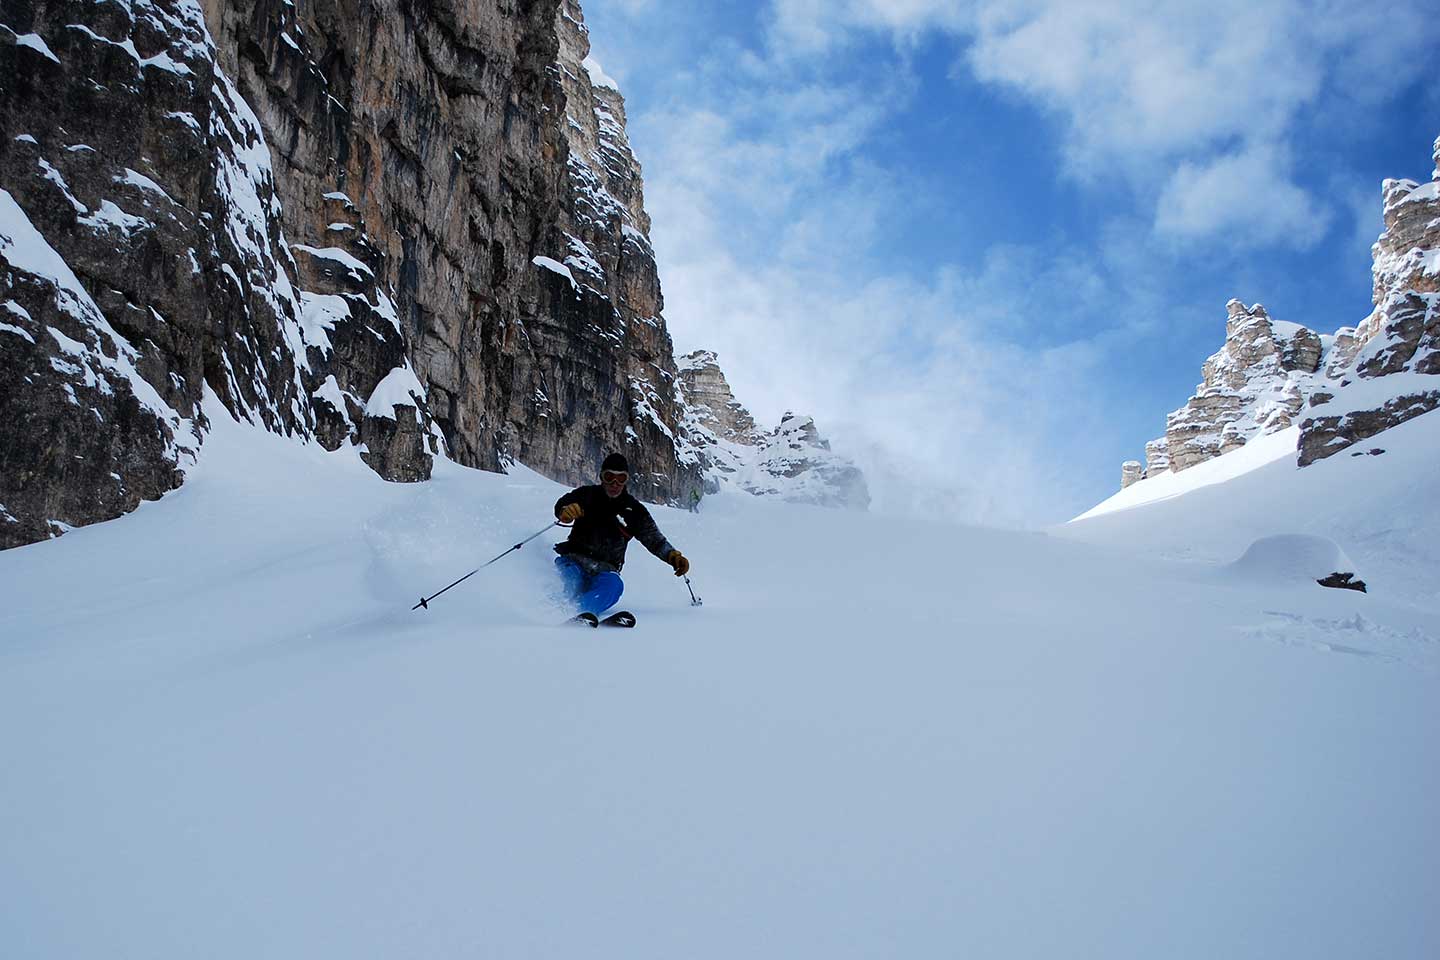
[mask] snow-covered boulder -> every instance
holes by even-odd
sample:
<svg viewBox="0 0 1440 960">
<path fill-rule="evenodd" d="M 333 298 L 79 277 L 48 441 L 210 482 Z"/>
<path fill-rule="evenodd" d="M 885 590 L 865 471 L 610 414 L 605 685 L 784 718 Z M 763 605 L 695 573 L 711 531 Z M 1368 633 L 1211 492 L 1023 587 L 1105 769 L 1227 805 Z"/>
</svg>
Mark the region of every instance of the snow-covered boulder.
<svg viewBox="0 0 1440 960">
<path fill-rule="evenodd" d="M 1321 536 L 1298 534 L 1283 534 L 1263 537 L 1254 541 L 1237 560 L 1222 569 L 1222 578 L 1249 583 L 1269 583 L 1318 584 L 1364 590 L 1363 582 L 1358 582 L 1356 565 L 1333 540 Z"/>
</svg>

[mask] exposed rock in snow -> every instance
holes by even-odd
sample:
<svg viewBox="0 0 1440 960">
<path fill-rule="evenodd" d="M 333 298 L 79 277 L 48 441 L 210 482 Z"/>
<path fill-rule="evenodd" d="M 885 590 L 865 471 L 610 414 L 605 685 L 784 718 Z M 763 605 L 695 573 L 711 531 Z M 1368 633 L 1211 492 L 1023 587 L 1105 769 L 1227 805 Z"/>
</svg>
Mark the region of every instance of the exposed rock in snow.
<svg viewBox="0 0 1440 960">
<path fill-rule="evenodd" d="M 0 337 L 0 499 L 15 520 L 0 527 L 0 546 L 14 546 L 125 512 L 177 485 L 194 457 L 206 424 L 198 409 L 207 379 L 232 411 L 281 432 L 308 436 L 311 420 L 300 371 L 303 349 L 269 158 L 257 121 L 219 68 L 198 4 L 181 0 L 128 0 L 119 4 L 16 6 L 34 42 L 0 45 L 0 109 L 25 135 L 0 141 L 0 186 L 7 200 L 0 222 L 8 246 L 0 275 L 0 300 L 17 305 L 6 320 L 29 335 Z"/>
<path fill-rule="evenodd" d="M 680 372 L 689 412 L 685 422 L 685 434 L 696 448 L 704 470 L 705 488 L 711 492 L 730 487 L 760 496 L 772 496 L 791 502 L 864 510 L 869 506 L 869 492 L 862 473 L 853 462 L 831 451 L 829 443 L 820 436 L 812 418 L 786 413 L 777 429 L 765 434 L 757 429 L 752 416 L 735 398 L 713 352 L 701 350 L 681 357 Z"/>
<path fill-rule="evenodd" d="M 719 365 L 717 355 L 711 351 L 701 350 L 680 357 L 680 369 L 688 402 L 695 411 L 700 424 L 719 438 L 728 442 L 750 446 L 758 446 L 762 440 L 751 415 L 735 397 Z"/>
<path fill-rule="evenodd" d="M 1321 337 L 1299 324 L 1273 320 L 1259 304 L 1248 307 L 1233 298 L 1227 305 L 1226 344 L 1203 365 L 1202 380 L 1188 404 L 1168 415 L 1166 437 L 1148 444 L 1146 476 L 1153 476 L 1167 469 L 1179 471 L 1242 446 L 1255 436 L 1272 433 L 1290 426 L 1305 403 L 1314 372 L 1318 369 L 1322 352 Z"/>
<path fill-rule="evenodd" d="M 0 143 L 0 185 L 15 201 L 14 229 L 25 220 L 78 280 L 67 296 L 87 295 L 115 334 L 109 340 L 58 315 L 56 286 L 12 266 L 0 275 L 0 302 L 8 304 L 0 334 L 0 373 L 19 387 L 4 396 L 0 489 L 9 517 L 0 547 L 117 514 L 180 483 L 179 456 L 198 444 L 188 428 L 207 382 L 230 411 L 283 434 L 365 447 L 370 465 L 391 479 L 415 479 L 443 447 L 464 464 L 494 469 L 519 460 L 566 481 L 589 480 L 605 451 L 623 448 L 631 458 L 637 494 L 672 501 L 699 484 L 699 459 L 678 428 L 684 416 L 650 243 L 639 169 L 626 137 L 623 98 L 596 64 L 587 70 L 588 38 L 577 4 L 417 6 L 387 0 L 300 6 L 284 0 L 123 0 L 89 5 L 14 4 L 0 37 L 0 101 L 13 134 Z M 410 370 L 424 393 L 395 417 L 367 416 L 366 399 L 396 370 Z M 159 421 L 134 424 L 107 405 L 145 388 L 160 397 Z M 84 362 L 64 352 L 48 329 L 96 354 Z M 117 388 L 102 357 L 137 371 Z M 550 256 L 570 277 L 531 266 L 536 254 Z M 76 420 L 72 440 L 56 418 Z"/>
<path fill-rule="evenodd" d="M 415 414 L 425 409 L 425 390 L 407 363 L 403 366 L 393 368 L 371 393 L 365 408 L 365 418 L 361 433 L 361 458 L 381 475 L 393 481 L 412 482 L 430 479 L 433 458 L 424 450 L 427 439 L 421 418 Z"/>
<path fill-rule="evenodd" d="M 1431 182 L 1421 185 L 1409 180 L 1386 180 L 1383 185 L 1385 229 L 1373 247 L 1374 311 L 1356 327 L 1345 327 L 1324 338 L 1297 324 L 1272 320 L 1259 305 L 1247 308 L 1238 300 L 1229 301 L 1226 344 L 1204 366 L 1204 380 L 1186 406 L 1168 415 L 1166 436 L 1146 444 L 1146 477 L 1183 470 L 1236 449 L 1255 438 L 1299 424 L 1298 463 L 1303 467 L 1440 406 L 1440 141 L 1433 145 L 1436 168 Z M 1135 481 L 1122 478 L 1122 489 Z"/>
<path fill-rule="evenodd" d="M 427 393 L 427 406 L 458 462 L 492 470 L 517 461 L 567 482 L 590 482 L 605 451 L 623 448 L 634 466 L 633 490 L 650 499 L 673 499 L 699 481 L 694 455 L 673 446 L 679 419 L 672 351 L 661 317 L 660 290 L 648 242 L 639 169 L 625 135 L 623 101 L 613 85 L 596 88 L 587 68 L 588 35 L 576 3 L 419 5 L 390 0 L 295 5 L 281 0 L 238 0 L 206 7 L 222 60 L 264 126 L 276 163 L 288 239 L 314 250 L 345 248 L 376 273 L 376 285 L 394 301 L 411 367 Z M 362 256 L 341 241 L 355 232 L 334 227 L 363 221 L 377 257 Z M 339 382 L 346 392 L 361 397 L 396 364 L 385 358 L 362 387 Z"/>
<path fill-rule="evenodd" d="M 1408 180 L 1386 180 L 1383 187 L 1385 229 L 1373 247 L 1374 311 L 1354 330 L 1341 331 L 1324 379 L 1317 385 L 1302 427 L 1299 460 L 1302 466 L 1329 456 L 1415 416 L 1440 407 L 1440 141 L 1433 146 L 1436 169 L 1430 182 L 1420 185 Z"/>
<path fill-rule="evenodd" d="M 590 432 L 577 433 L 569 416 L 548 417 L 546 430 L 555 430 L 554 448 L 560 461 L 553 467 L 521 457 L 549 474 L 578 482 L 592 482 L 599 459 L 605 449 L 624 450 L 632 465 L 632 488 L 641 497 L 684 502 L 701 483 L 699 458 L 681 427 L 686 414 L 676 386 L 678 375 L 671 342 L 661 315 L 663 304 L 657 270 L 648 236 L 651 221 L 644 208 L 642 171 L 627 136 L 625 102 L 616 84 L 589 56 L 589 35 L 577 0 L 561 0 L 555 23 L 559 44 L 556 73 L 565 98 L 564 134 L 568 148 L 566 182 L 569 198 L 561 218 L 564 245 L 555 249 L 552 259 L 561 261 L 579 295 L 564 307 L 596 342 L 591 354 L 620 362 L 626 391 L 617 397 L 602 380 L 578 390 L 553 382 L 536 386 L 547 398 L 568 391 L 599 415 Z"/>
<path fill-rule="evenodd" d="M 315 410 L 316 436 L 330 450 L 348 442 L 363 448 L 362 459 L 387 480 L 410 482 L 429 478 L 434 455 L 444 450 L 444 438 L 432 419 L 425 392 L 411 368 L 392 295 L 379 278 L 386 273 L 384 255 L 371 240 L 365 219 L 343 194 L 322 198 L 330 220 L 326 227 L 330 246 L 319 248 L 294 243 L 304 331 L 310 384 Z"/>
</svg>

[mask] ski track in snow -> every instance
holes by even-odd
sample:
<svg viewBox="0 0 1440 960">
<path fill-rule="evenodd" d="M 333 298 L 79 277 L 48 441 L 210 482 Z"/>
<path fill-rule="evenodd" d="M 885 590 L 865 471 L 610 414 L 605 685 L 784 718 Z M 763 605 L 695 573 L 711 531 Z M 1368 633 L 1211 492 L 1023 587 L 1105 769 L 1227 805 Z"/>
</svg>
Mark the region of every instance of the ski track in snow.
<svg viewBox="0 0 1440 960">
<path fill-rule="evenodd" d="M 438 462 L 430 484 L 385 484 L 348 449 L 333 454 L 240 426 L 211 405 L 212 432 L 184 487 L 126 517 L 0 555 L 0 750 L 6 758 L 0 838 L 0 939 L 7 957 L 924 957 L 1431 957 L 1440 952 L 1436 646 L 1439 605 L 1416 592 L 1387 596 L 1388 567 L 1335 530 L 1272 529 L 1215 506 L 1226 489 L 1274 482 L 1278 466 L 1048 535 L 967 528 L 768 502 L 734 493 L 707 498 L 699 515 L 657 507 L 659 526 L 692 560 L 699 609 L 667 568 L 635 545 L 624 572 L 635 631 L 574 631 L 551 599 L 554 530 L 412 614 L 413 603 L 544 526 L 560 487 L 520 467 L 503 477 Z M 1381 586 L 1373 595 L 1321 589 L 1294 576 L 1253 583 L 1232 563 L 1260 536 L 1299 532 L 1331 538 Z M 1434 465 L 1440 445 L 1424 426 L 1387 444 L 1388 454 L 1301 476 L 1303 483 L 1355 485 L 1353 471 Z M 1383 498 L 1368 523 L 1399 528 L 1417 499 Z M 1191 530 L 1205 562 L 1155 559 Z"/>
<path fill-rule="evenodd" d="M 1337 619 L 1314 618 L 1282 611 L 1263 611 L 1271 620 L 1267 623 L 1243 629 L 1246 635 L 1254 638 L 1363 658 L 1370 658 L 1397 663 L 1432 674 L 1440 673 L 1440 638 L 1418 627 L 1402 632 L 1371 621 L 1359 613 L 1347 618 Z"/>
</svg>

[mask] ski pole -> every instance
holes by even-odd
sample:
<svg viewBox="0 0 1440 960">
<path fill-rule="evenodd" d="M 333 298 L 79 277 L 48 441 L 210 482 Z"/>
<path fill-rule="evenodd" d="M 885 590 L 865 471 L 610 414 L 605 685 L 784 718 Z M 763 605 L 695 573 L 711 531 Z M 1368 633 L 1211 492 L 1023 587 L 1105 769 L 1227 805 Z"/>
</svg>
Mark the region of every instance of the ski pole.
<svg viewBox="0 0 1440 960">
<path fill-rule="evenodd" d="M 703 600 L 696 596 L 688 576 L 688 575 L 684 577 L 684 581 L 690 593 L 692 600 L 692 606 L 698 606 L 703 605 Z"/>
<path fill-rule="evenodd" d="M 423 597 L 412 609 L 428 608 L 428 603 L 455 586 L 512 552 L 519 550 L 526 544 L 540 536 L 555 526 L 564 526 L 558 520 L 523 540 L 445 587 L 436 593 L 428 597 Z"/>
</svg>

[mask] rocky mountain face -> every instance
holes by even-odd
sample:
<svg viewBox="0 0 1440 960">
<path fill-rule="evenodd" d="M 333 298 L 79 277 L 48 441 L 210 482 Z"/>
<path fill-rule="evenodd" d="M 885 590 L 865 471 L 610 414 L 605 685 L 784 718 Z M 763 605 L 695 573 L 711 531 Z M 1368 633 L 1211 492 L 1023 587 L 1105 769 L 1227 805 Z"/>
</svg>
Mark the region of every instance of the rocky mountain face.
<svg viewBox="0 0 1440 960">
<path fill-rule="evenodd" d="M 861 471 L 849 460 L 833 453 L 828 442 L 820 436 L 812 418 L 787 412 L 776 429 L 764 437 L 752 469 L 737 479 L 740 488 L 755 495 L 776 496 L 786 501 L 862 511 L 868 508 L 870 500 L 867 484 Z"/>
<path fill-rule="evenodd" d="M 1122 487 L 1167 470 L 1178 471 L 1236 449 L 1254 437 L 1299 424 L 1298 463 L 1305 466 L 1440 405 L 1440 209 L 1440 141 L 1434 143 L 1435 170 L 1429 183 L 1390 179 L 1383 184 L 1385 229 L 1373 247 L 1374 310 L 1361 324 L 1324 336 L 1298 324 L 1273 320 L 1259 304 L 1247 308 L 1238 300 L 1229 301 L 1225 345 L 1204 363 L 1203 380 L 1188 403 L 1168 416 L 1165 436 L 1147 444 L 1144 470 L 1134 460 L 1122 465 Z"/>
<path fill-rule="evenodd" d="M 434 453 L 493 470 L 517 459 L 564 482 L 588 480 L 606 450 L 627 450 L 640 495 L 672 500 L 699 484 L 699 459 L 680 430 L 685 417 L 644 216 L 641 174 L 625 135 L 623 100 L 610 82 L 593 82 L 584 22 L 574 0 L 512 4 L 491 0 L 226 0 L 110 0 L 100 3 L 0 0 L 0 384 L 0 548 L 121 514 L 179 484 L 206 434 L 199 404 L 209 390 L 234 414 L 333 449 L 349 442 L 387 480 L 424 480 Z"/>
<path fill-rule="evenodd" d="M 1318 369 L 1323 348 L 1320 336 L 1301 325 L 1272 319 L 1261 304 L 1246 307 L 1239 299 L 1227 303 L 1226 343 L 1202 367 L 1202 381 L 1186 405 L 1168 415 L 1165 436 L 1146 444 L 1146 476 L 1167 470 L 1179 471 L 1242 446 L 1251 438 L 1291 426 L 1304 406 L 1313 374 Z"/>
<path fill-rule="evenodd" d="M 223 397 L 232 411 L 279 432 L 309 436 L 314 426 L 305 371 L 306 343 L 269 158 L 258 121 L 221 70 L 198 7 L 191 3 L 41 4 L 5 0 L 0 15 L 0 297 L 0 548 L 41 539 L 68 527 L 118 515 L 178 485 L 204 434 L 198 406 L 207 387 Z"/>
<path fill-rule="evenodd" d="M 762 439 L 752 416 L 736 398 L 720 367 L 715 352 L 702 350 L 685 355 L 680 361 L 680 371 L 683 379 L 685 395 L 696 416 L 699 426 L 723 441 L 748 446 L 758 446 Z"/>
<path fill-rule="evenodd" d="M 700 482 L 700 459 L 681 427 L 686 418 L 672 343 L 661 314 L 664 303 L 649 235 L 650 219 L 644 209 L 641 167 L 628 141 L 624 100 L 614 82 L 589 55 L 589 38 L 578 2 L 562 0 L 557 21 L 560 49 L 558 68 L 566 102 L 567 200 L 560 223 L 563 246 L 555 249 L 573 278 L 574 295 L 589 309 L 589 332 L 601 338 L 601 345 L 589 355 L 606 359 L 598 387 L 584 401 L 589 410 L 577 418 L 573 408 L 554 407 L 561 415 L 551 473 L 573 482 L 593 482 L 597 462 L 607 450 L 625 450 L 632 466 L 632 487 L 654 499 L 679 501 Z"/>
<path fill-rule="evenodd" d="M 207 18 L 242 93 L 254 106 L 278 159 L 280 195 L 291 240 L 322 250 L 348 240 L 374 248 L 376 282 L 393 297 L 416 377 L 455 460 L 491 470 L 517 460 L 564 482 L 590 481 L 606 451 L 630 453 L 638 495 L 671 500 L 697 480 L 694 462 L 676 439 L 675 372 L 644 210 L 641 174 L 625 133 L 623 100 L 617 90 L 592 83 L 585 65 L 589 43 L 580 8 L 573 0 L 548 0 L 518 5 L 489 0 L 287 2 L 283 0 L 208 0 Z M 355 231 L 332 231 L 337 202 L 351 206 L 361 223 Z"/>
<path fill-rule="evenodd" d="M 853 462 L 833 452 L 810 417 L 786 413 L 777 427 L 768 433 L 760 431 L 748 411 L 737 401 L 712 351 L 696 351 L 681 358 L 680 369 L 684 394 L 690 413 L 684 429 L 695 445 L 704 473 L 705 490 L 712 492 L 728 487 L 756 495 L 777 497 L 785 501 L 848 509 L 867 510 L 870 500 L 866 479 Z"/>
<path fill-rule="evenodd" d="M 1302 466 L 1334 454 L 1406 420 L 1440 407 L 1440 140 L 1433 144 L 1434 169 L 1430 181 L 1422 185 L 1410 180 L 1386 180 L 1383 185 L 1385 229 L 1373 247 L 1373 311 L 1357 328 L 1338 331 L 1320 382 L 1316 383 L 1301 431 L 1299 462 Z"/>
</svg>

